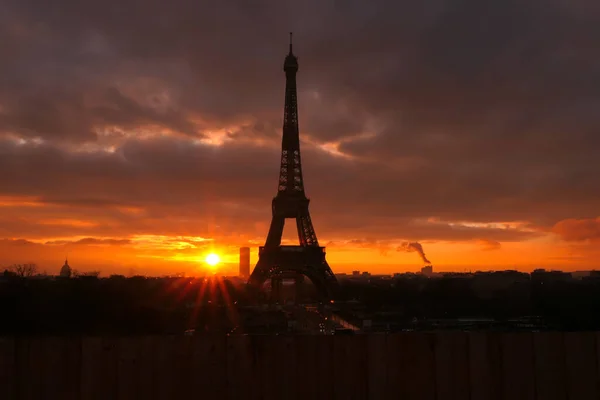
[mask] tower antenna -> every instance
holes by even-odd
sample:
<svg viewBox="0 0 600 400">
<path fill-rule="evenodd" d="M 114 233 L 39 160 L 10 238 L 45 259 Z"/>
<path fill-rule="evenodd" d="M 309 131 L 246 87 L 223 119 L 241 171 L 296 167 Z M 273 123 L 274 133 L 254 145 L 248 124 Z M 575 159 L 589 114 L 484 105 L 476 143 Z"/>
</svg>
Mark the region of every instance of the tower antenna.
<svg viewBox="0 0 600 400">
<path fill-rule="evenodd" d="M 292 37 L 293 33 L 291 31 L 289 34 L 290 36 L 289 51 L 290 54 L 292 54 Z"/>
</svg>

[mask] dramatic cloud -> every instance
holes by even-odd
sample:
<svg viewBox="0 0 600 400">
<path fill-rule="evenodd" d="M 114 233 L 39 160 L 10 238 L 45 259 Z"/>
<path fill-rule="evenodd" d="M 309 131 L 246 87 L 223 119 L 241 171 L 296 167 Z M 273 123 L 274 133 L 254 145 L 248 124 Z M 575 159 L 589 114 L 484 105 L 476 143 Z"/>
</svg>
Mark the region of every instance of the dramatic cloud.
<svg viewBox="0 0 600 400">
<path fill-rule="evenodd" d="M 564 240 L 578 242 L 576 241 L 596 240 L 600 239 L 600 218 L 594 219 L 568 219 L 560 221 L 554 225 L 551 231 L 561 236 Z"/>
<path fill-rule="evenodd" d="M 287 47 L 287 32 L 293 29 L 299 62 L 298 85 L 304 174 L 317 234 L 323 243 L 334 242 L 333 248 L 372 249 L 380 259 L 396 257 L 399 263 L 410 262 L 399 252 L 387 252 L 407 242 L 426 242 L 429 254 L 446 254 L 436 243 L 467 244 L 505 254 L 507 262 L 529 265 L 523 254 L 515 261 L 509 247 L 517 244 L 559 240 L 575 243 L 597 238 L 600 112 L 600 9 L 594 1 L 540 0 L 430 0 L 419 2 L 370 1 L 226 2 L 109 0 L 102 2 L 87 0 L 5 0 L 0 15 L 0 193 L 0 238 L 35 240 L 41 254 L 61 246 L 97 249 L 112 245 L 133 257 L 151 244 L 160 252 L 158 241 L 187 242 L 176 238 L 209 238 L 223 248 L 263 242 L 270 219 L 270 198 L 275 194 L 284 87 L 283 60 Z M 460 255 L 449 252 L 453 264 L 460 264 Z M 548 259 L 564 256 L 548 252 Z"/>
</svg>

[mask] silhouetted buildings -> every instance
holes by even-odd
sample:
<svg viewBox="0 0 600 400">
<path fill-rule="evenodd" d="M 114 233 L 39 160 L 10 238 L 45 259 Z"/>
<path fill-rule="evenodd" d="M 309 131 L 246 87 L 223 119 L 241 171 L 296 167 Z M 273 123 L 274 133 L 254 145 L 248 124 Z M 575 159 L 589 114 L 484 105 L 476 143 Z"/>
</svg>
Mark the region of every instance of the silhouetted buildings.
<svg viewBox="0 0 600 400">
<path fill-rule="evenodd" d="M 241 247 L 240 249 L 239 272 L 239 276 L 243 278 L 248 278 L 250 275 L 250 248 L 248 247 Z"/>
<path fill-rule="evenodd" d="M 69 260 L 65 259 L 65 263 L 62 267 L 60 271 L 59 276 L 62 278 L 70 278 L 72 274 L 72 270 L 68 263 L 68 261 Z"/>
<path fill-rule="evenodd" d="M 283 277 L 276 301 L 267 305 L 244 279 L 215 277 L 165 277 L 161 278 L 112 276 L 107 278 L 80 275 L 67 279 L 43 275 L 28 278 L 8 273 L 0 277 L 0 305 L 4 305 L 0 334 L 76 333 L 81 334 L 110 333 L 135 334 L 182 333 L 191 329 L 196 332 L 261 333 L 293 332 L 319 334 L 351 325 L 362 331 L 388 331 L 457 329 L 464 330 L 600 330 L 600 279 L 593 277 L 578 279 L 569 278 L 569 274 L 552 271 L 537 271 L 531 275 L 516 271 L 436 274 L 431 278 L 415 273 L 398 274 L 394 277 L 372 275 L 368 277 L 348 275 L 340 281 L 339 297 L 330 302 L 320 302 L 309 280 L 303 283 L 301 292 L 294 291 L 294 277 Z"/>
<path fill-rule="evenodd" d="M 536 269 L 530 274 L 532 282 L 537 282 L 541 284 L 547 283 L 564 282 L 568 280 L 573 279 L 571 273 L 560 271 L 556 271 L 554 270 L 548 271 L 544 269 Z"/>
</svg>

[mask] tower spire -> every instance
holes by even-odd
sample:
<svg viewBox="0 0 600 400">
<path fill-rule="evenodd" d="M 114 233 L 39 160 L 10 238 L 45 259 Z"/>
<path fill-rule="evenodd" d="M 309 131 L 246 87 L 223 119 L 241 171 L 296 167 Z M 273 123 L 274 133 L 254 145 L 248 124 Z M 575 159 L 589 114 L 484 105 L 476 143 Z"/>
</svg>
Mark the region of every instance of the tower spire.
<svg viewBox="0 0 600 400">
<path fill-rule="evenodd" d="M 291 32 L 289 34 L 290 36 L 289 51 L 290 56 L 292 53 L 293 55 L 292 50 L 292 37 L 293 33 Z"/>
</svg>

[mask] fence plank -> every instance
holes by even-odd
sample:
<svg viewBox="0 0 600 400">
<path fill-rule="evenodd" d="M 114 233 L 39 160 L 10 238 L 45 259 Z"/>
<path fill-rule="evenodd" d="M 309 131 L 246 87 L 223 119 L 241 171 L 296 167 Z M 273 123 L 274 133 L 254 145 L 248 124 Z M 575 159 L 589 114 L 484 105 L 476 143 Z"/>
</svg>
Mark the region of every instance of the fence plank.
<svg viewBox="0 0 600 400">
<path fill-rule="evenodd" d="M 435 365 L 433 345 L 433 335 L 421 333 L 408 333 L 406 334 L 396 334 L 388 336 L 388 398 L 417 399 L 435 399 Z"/>
<path fill-rule="evenodd" d="M 284 399 L 297 400 L 295 399 L 302 400 L 301 399 L 295 389 L 296 375 L 296 366 L 299 362 L 296 358 L 296 338 L 293 336 L 283 336 L 281 345 L 283 346 L 282 351 L 284 359 L 284 364 L 283 366 L 286 372 L 283 380 L 284 392 Z"/>
<path fill-rule="evenodd" d="M 282 373 L 281 361 L 277 356 L 277 343 L 275 343 L 274 336 L 250 336 L 249 338 L 251 343 L 253 363 L 252 372 L 253 379 L 252 388 L 252 392 L 247 394 L 253 399 L 277 399 L 281 390 L 280 374 Z"/>
<path fill-rule="evenodd" d="M 191 337 L 191 368 L 192 373 L 191 390 L 192 398 L 219 399 L 227 399 L 228 371 L 228 345 L 226 336 L 220 336 L 200 335 Z"/>
<path fill-rule="evenodd" d="M 317 345 L 317 341 L 322 340 L 322 337 L 313 335 L 303 335 L 295 337 L 296 365 L 296 379 L 294 385 L 297 399 L 318 399 L 321 392 L 317 381 L 315 372 L 318 367 Z"/>
<path fill-rule="evenodd" d="M 435 335 L 435 352 L 437 396 L 437 400 L 452 399 L 450 400 L 469 399 L 469 351 L 467 339 L 467 334 L 460 332 L 442 332 Z"/>
<path fill-rule="evenodd" d="M 140 358 L 141 348 L 141 340 L 137 337 L 129 337 L 125 338 L 120 338 L 117 343 L 118 354 L 117 365 L 117 375 L 118 383 L 117 398 L 125 400 L 135 398 L 138 396 L 141 383 L 138 379 L 138 369 L 144 367 L 141 362 Z M 150 384 L 151 380 L 145 383 Z"/>
<path fill-rule="evenodd" d="M 15 338 L 0 338 L 0 398 L 12 399 L 17 397 L 16 378 L 16 367 Z"/>
<path fill-rule="evenodd" d="M 422 333 L 410 333 L 405 335 L 404 346 L 404 351 L 408 356 L 405 360 L 409 362 L 407 366 L 407 377 L 408 399 L 434 399 L 436 395 L 434 339 L 432 334 Z"/>
<path fill-rule="evenodd" d="M 70 338 L 63 338 L 66 346 L 65 369 L 64 381 L 65 387 L 65 394 L 64 399 L 67 400 L 71 399 L 75 400 L 80 398 L 80 391 L 79 393 L 81 377 L 81 337 Z"/>
<path fill-rule="evenodd" d="M 534 334 L 534 349 L 535 371 L 536 395 L 538 399 L 559 400 L 565 400 L 568 398 L 567 393 L 566 372 L 564 346 L 562 333 L 558 332 L 543 332 Z"/>
<path fill-rule="evenodd" d="M 296 382 L 296 353 L 294 337 L 286 335 L 279 335 L 275 336 L 258 336 L 252 337 L 253 348 L 255 382 L 254 389 L 258 389 L 253 393 L 254 398 L 259 398 L 267 400 L 272 399 L 288 399 L 293 400 L 297 398 L 295 380 Z"/>
<path fill-rule="evenodd" d="M 352 348 L 350 348 L 351 342 L 350 343 L 351 336 L 339 336 L 335 338 L 333 345 L 333 357 L 334 361 L 333 376 L 334 399 L 351 399 L 353 395 L 352 381 L 357 379 L 359 377 L 350 374 L 351 367 L 350 364 Z"/>
<path fill-rule="evenodd" d="M 368 399 L 384 399 L 385 397 L 387 381 L 387 335 L 383 334 L 372 334 L 367 336 L 367 358 L 368 380 L 367 384 L 368 388 Z"/>
<path fill-rule="evenodd" d="M 503 336 L 502 356 L 503 354 L 502 370 L 504 381 L 504 399 L 509 400 L 535 400 L 535 378 L 533 360 L 534 356 L 533 349 L 533 339 L 531 333 L 508 333 Z"/>
<path fill-rule="evenodd" d="M 367 381 L 368 377 L 367 368 L 367 344 L 365 335 L 353 335 L 349 336 L 339 336 L 335 338 L 334 345 L 334 399 L 364 399 L 367 395 Z"/>
<path fill-rule="evenodd" d="M 255 365 L 251 340 L 249 336 L 245 335 L 232 335 L 227 337 L 227 388 L 228 398 L 232 400 L 243 398 L 252 398 L 256 387 Z"/>
<path fill-rule="evenodd" d="M 173 399 L 193 398 L 198 395 L 192 391 L 192 383 L 196 377 L 192 374 L 193 350 L 193 338 L 189 336 L 177 336 L 173 338 L 174 363 L 175 371 L 173 382 L 174 386 L 172 391 L 171 391 Z"/>
<path fill-rule="evenodd" d="M 79 399 L 80 351 L 80 339 L 69 337 L 51 337 L 49 338 L 44 338 L 40 341 L 41 347 L 40 351 L 42 359 L 38 361 L 41 367 L 42 381 L 42 390 L 44 397 L 53 398 L 58 398 L 66 400 L 75 399 Z"/>
<path fill-rule="evenodd" d="M 27 339 L 22 337 L 17 337 L 15 340 L 15 362 L 14 366 L 15 380 L 15 386 L 16 398 L 20 399 L 24 399 L 28 398 L 26 391 L 30 388 L 28 384 L 28 377 L 29 373 L 28 368 L 28 358 L 29 344 Z"/>
<path fill-rule="evenodd" d="M 153 336 L 144 336 L 138 338 L 139 342 L 138 357 L 139 361 L 137 364 L 139 368 L 135 372 L 135 377 L 137 392 L 138 392 L 136 398 L 143 399 L 150 399 L 154 398 L 154 392 L 152 383 L 155 379 L 159 379 L 154 370 L 155 344 L 155 340 Z"/>
<path fill-rule="evenodd" d="M 386 342 L 387 346 L 387 352 L 386 363 L 387 367 L 386 382 L 385 399 L 406 399 L 406 382 L 407 378 L 405 371 L 406 362 L 404 360 L 405 357 L 403 345 L 403 334 L 390 334 L 387 338 Z"/>
<path fill-rule="evenodd" d="M 319 399 L 334 399 L 334 368 L 335 364 L 334 353 L 334 342 L 337 337 L 328 335 L 317 337 L 316 345 L 317 363 L 315 366 L 314 371 L 314 378 L 319 391 Z"/>
<path fill-rule="evenodd" d="M 40 338 L 40 352 L 36 361 L 40 368 L 41 386 L 41 393 L 46 397 L 61 398 L 61 390 L 60 386 L 63 370 L 63 366 L 61 360 L 63 349 L 61 349 L 61 342 L 59 338 L 49 337 Z"/>
<path fill-rule="evenodd" d="M 595 334 L 596 344 L 596 358 L 597 372 L 596 379 L 598 391 L 600 392 L 600 332 L 596 332 Z"/>
<path fill-rule="evenodd" d="M 297 398 L 303 399 L 312 398 L 316 398 L 317 394 L 317 389 L 313 377 L 313 371 L 316 365 L 315 336 L 310 335 L 300 335 L 295 338 L 296 366 L 295 372 L 296 376 L 296 380 L 294 386 Z"/>
<path fill-rule="evenodd" d="M 163 399 L 170 398 L 171 394 L 170 392 L 173 386 L 173 371 L 169 368 L 174 368 L 171 351 L 172 351 L 170 337 L 162 336 L 154 336 L 149 339 L 153 341 L 153 347 L 152 368 L 154 376 L 152 383 L 153 393 L 153 399 Z"/>
<path fill-rule="evenodd" d="M 89 337 L 82 339 L 81 346 L 81 397 L 83 400 L 92 399 L 107 399 L 118 398 L 118 375 L 117 350 L 116 339 L 112 338 Z"/>
<path fill-rule="evenodd" d="M 155 378 L 153 382 L 154 399 L 167 399 L 174 398 L 180 366 L 177 356 L 177 346 L 182 336 L 177 337 L 171 336 L 159 336 L 153 337 L 154 343 L 154 350 L 153 367 Z"/>
<path fill-rule="evenodd" d="M 182 336 L 114 338 L 0 338 L 0 398 L 19 399 L 57 398 L 72 399 L 181 398 L 226 399 L 343 399 L 384 398 L 459 399 L 469 399 L 548 399 L 553 400 L 598 398 L 600 373 L 598 366 L 600 359 L 599 332 L 514 334 L 444 332 L 433 334 L 418 333 L 385 335 L 324 336 Z"/>
<path fill-rule="evenodd" d="M 17 353 L 18 357 L 17 364 L 17 397 L 20 399 L 38 399 L 44 397 L 44 356 L 42 338 L 34 338 L 24 337 L 17 339 Z"/>
<path fill-rule="evenodd" d="M 468 334 L 469 352 L 469 369 L 471 400 L 497 400 L 502 398 L 501 342 L 499 336 L 486 333 L 476 332 Z"/>
<path fill-rule="evenodd" d="M 565 333 L 564 337 L 567 372 L 567 376 L 569 400 L 597 399 L 599 394 L 597 381 L 598 377 L 598 371 L 597 367 L 595 334 L 591 332 L 578 332 L 574 333 Z"/>
<path fill-rule="evenodd" d="M 294 389 L 294 383 L 296 378 L 295 374 L 296 370 L 296 356 L 294 336 L 287 335 L 278 337 L 277 345 L 274 349 L 279 355 L 280 359 L 281 369 L 283 373 L 281 377 L 282 390 L 278 399 L 285 399 L 294 400 L 298 399 L 296 391 Z M 276 358 L 278 354 L 274 354 Z"/>
</svg>

